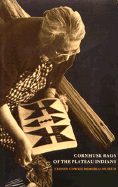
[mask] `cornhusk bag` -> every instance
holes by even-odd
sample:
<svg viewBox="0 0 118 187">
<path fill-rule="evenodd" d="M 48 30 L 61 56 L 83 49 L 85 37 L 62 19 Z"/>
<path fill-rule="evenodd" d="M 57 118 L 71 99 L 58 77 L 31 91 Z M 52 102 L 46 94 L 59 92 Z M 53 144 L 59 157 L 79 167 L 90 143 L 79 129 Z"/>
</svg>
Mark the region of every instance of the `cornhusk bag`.
<svg viewBox="0 0 118 187">
<path fill-rule="evenodd" d="M 30 182 L 34 182 L 37 186 L 42 187 L 51 187 L 52 185 L 52 167 L 48 161 L 41 155 L 39 154 L 52 151 L 64 149 L 77 147 L 77 142 L 74 135 L 73 130 L 71 126 L 70 120 L 64 106 L 65 106 L 64 98 L 65 97 L 61 96 L 61 100 L 58 98 L 49 98 L 40 100 L 30 104 L 26 104 L 18 105 L 18 111 L 19 117 L 21 124 L 20 124 L 24 132 L 30 141 L 32 145 L 32 154 L 33 152 L 32 158 L 32 162 L 27 166 L 25 166 L 25 170 L 26 168 L 28 172 L 27 171 L 26 177 Z"/>
<path fill-rule="evenodd" d="M 32 149 L 33 155 L 35 155 L 52 151 L 64 149 L 77 147 L 77 142 L 74 135 L 73 130 L 71 126 L 70 120 L 66 111 L 65 110 L 64 106 L 60 100 L 61 99 L 55 98 L 46 98 L 48 99 L 43 99 L 33 103 L 20 105 L 18 107 L 19 118 L 21 123 L 21 126 L 24 132 L 30 141 L 32 145 Z"/>
</svg>

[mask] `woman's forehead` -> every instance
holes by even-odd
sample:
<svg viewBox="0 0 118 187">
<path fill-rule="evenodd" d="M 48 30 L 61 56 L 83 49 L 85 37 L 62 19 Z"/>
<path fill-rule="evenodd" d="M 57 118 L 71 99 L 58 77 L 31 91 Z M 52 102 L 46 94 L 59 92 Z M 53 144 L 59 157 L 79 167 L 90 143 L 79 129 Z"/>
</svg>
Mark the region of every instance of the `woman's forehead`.
<svg viewBox="0 0 118 187">
<path fill-rule="evenodd" d="M 59 48 L 64 50 L 65 51 L 74 51 L 75 50 L 80 46 L 81 40 L 72 40 L 70 41 L 66 41 L 61 44 L 58 46 L 57 45 L 58 50 Z"/>
</svg>

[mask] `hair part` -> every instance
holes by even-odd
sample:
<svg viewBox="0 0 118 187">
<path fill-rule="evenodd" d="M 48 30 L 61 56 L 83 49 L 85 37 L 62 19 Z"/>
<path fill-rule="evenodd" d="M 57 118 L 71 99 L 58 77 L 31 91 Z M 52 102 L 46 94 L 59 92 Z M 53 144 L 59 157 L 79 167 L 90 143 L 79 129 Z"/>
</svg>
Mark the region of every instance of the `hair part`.
<svg viewBox="0 0 118 187">
<path fill-rule="evenodd" d="M 50 10 L 45 11 L 43 16 L 44 16 L 40 34 L 40 41 L 42 46 L 44 46 L 52 44 L 53 42 L 58 43 L 65 41 L 76 40 L 81 40 L 84 38 L 85 34 L 85 28 L 84 24 L 80 15 L 77 11 L 73 11 L 70 7 L 60 7 L 56 8 L 53 8 Z"/>
</svg>

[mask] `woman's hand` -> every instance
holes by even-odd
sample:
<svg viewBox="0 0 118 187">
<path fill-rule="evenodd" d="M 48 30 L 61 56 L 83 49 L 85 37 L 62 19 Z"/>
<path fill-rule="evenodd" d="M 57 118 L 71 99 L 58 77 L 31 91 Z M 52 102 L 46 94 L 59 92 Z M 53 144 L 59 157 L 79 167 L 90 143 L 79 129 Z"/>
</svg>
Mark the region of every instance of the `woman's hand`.
<svg viewBox="0 0 118 187">
<path fill-rule="evenodd" d="M 36 184 L 31 182 L 31 183 L 28 184 L 27 187 L 37 187 L 37 185 Z"/>
<path fill-rule="evenodd" d="M 49 88 L 45 91 L 44 96 L 44 98 L 54 98 L 56 93 L 56 89 L 54 88 Z"/>
<path fill-rule="evenodd" d="M 16 144 L 15 155 L 15 162 L 21 165 L 21 166 L 25 166 L 29 164 L 32 160 L 31 156 L 32 150 L 32 146 L 28 138 L 26 136 L 24 139 L 18 140 Z"/>
<path fill-rule="evenodd" d="M 19 126 L 14 118 L 11 113 L 7 104 L 6 104 L 1 107 L 0 108 L 0 119 L 4 128 L 11 136 L 16 143 L 16 148 L 15 152 L 16 158 L 16 162 L 23 166 L 27 165 L 32 160 L 31 157 L 31 153 L 32 147 L 30 142 L 23 131 L 22 130 Z"/>
<path fill-rule="evenodd" d="M 67 99 L 66 95 L 59 95 L 59 98 L 63 105 L 66 111 L 67 113 L 68 111 L 68 105 L 65 103 L 67 103 Z"/>
</svg>

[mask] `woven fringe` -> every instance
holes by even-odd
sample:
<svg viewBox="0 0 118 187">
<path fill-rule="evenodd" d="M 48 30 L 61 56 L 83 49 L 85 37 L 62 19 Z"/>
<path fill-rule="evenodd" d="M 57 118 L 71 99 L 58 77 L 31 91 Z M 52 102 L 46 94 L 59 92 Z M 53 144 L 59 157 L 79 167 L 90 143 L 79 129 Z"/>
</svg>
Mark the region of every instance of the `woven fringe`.
<svg viewBox="0 0 118 187">
<path fill-rule="evenodd" d="M 18 178 L 19 179 L 15 179 L 7 183 L 4 187 L 25 187 L 25 184 L 23 182 L 23 180 L 22 180 Z"/>
</svg>

